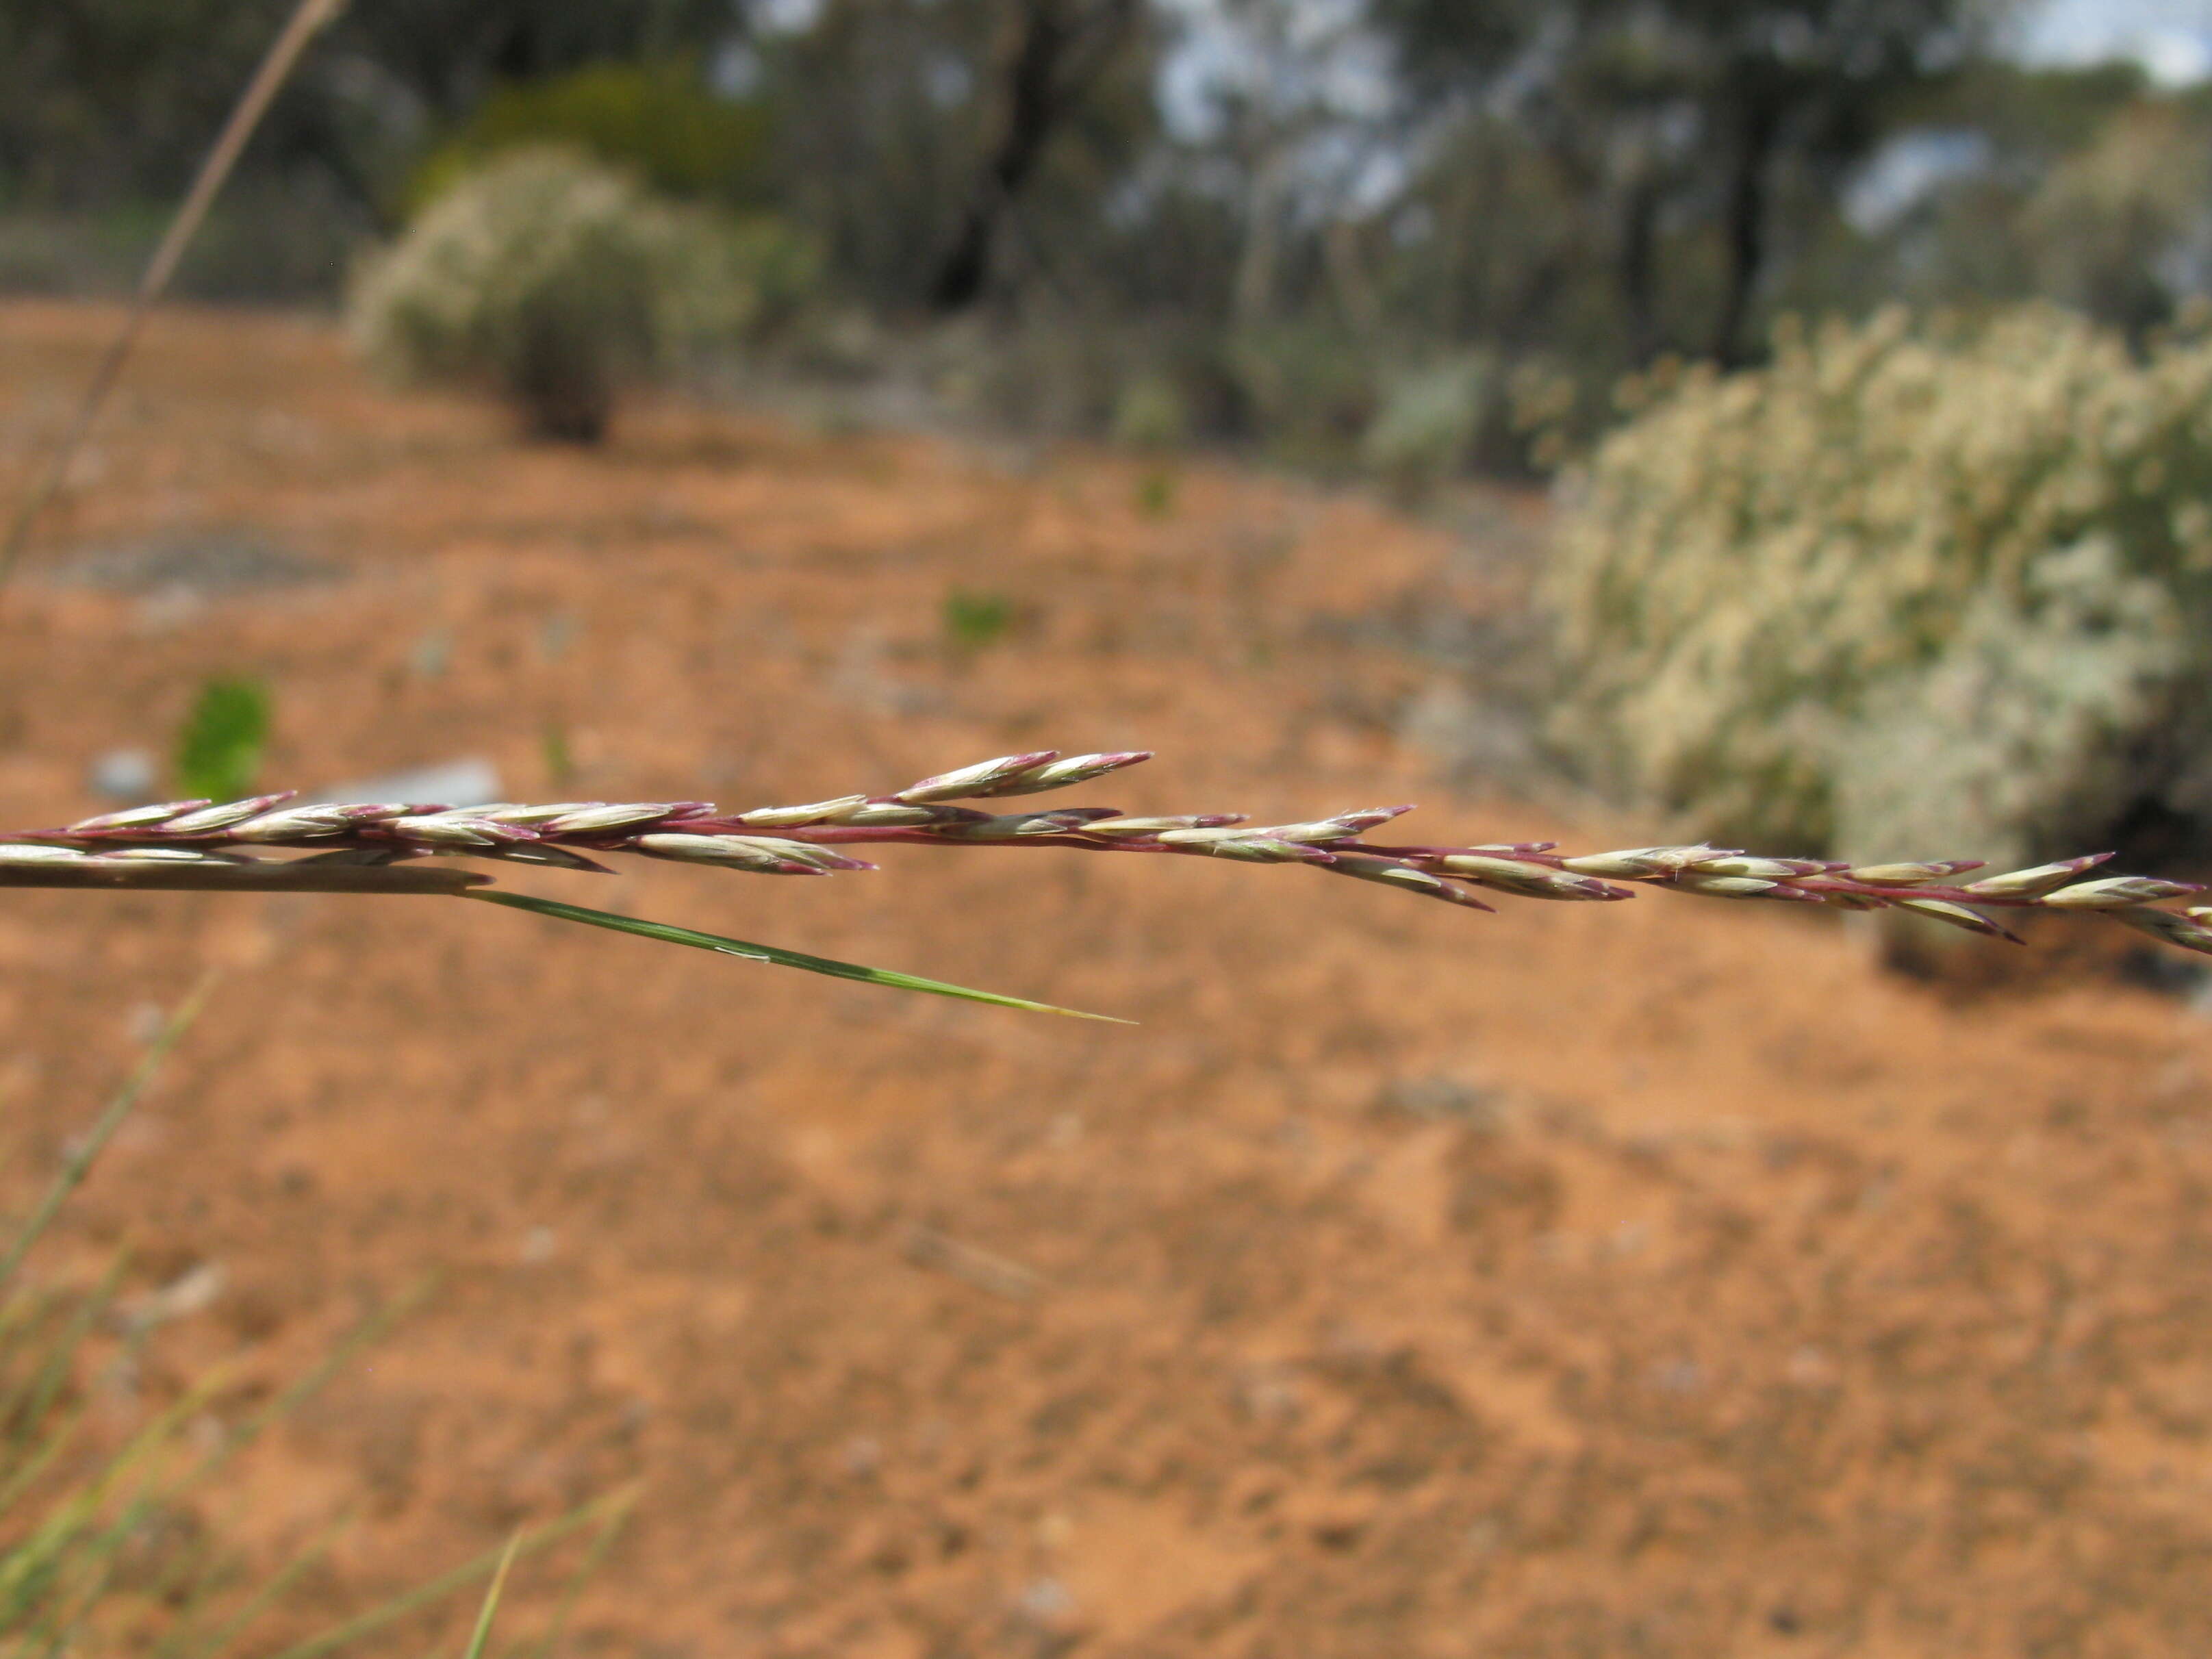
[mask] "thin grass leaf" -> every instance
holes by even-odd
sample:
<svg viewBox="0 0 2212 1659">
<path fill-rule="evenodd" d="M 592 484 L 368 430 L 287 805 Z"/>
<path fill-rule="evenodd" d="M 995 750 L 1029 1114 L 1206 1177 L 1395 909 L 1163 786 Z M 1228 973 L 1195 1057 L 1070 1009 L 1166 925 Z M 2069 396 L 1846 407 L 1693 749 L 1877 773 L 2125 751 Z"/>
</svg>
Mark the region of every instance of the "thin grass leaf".
<svg viewBox="0 0 2212 1659">
<path fill-rule="evenodd" d="M 58 1425 L 47 1418 L 88 1336 L 111 1308 L 129 1253 L 120 1250 L 99 1287 L 74 1310 L 64 1328 L 55 1337 L 40 1365 L 0 1407 L 0 1422 L 7 1423 L 15 1445 L 36 1439 L 29 1452 L 0 1480 L 0 1517 L 4 1517 L 70 1444 L 94 1408 L 92 1398 L 84 1399 Z M 143 1333 L 132 1339 L 119 1363 L 134 1363 L 143 1346 Z"/>
<path fill-rule="evenodd" d="M 211 1482 L 230 1459 L 254 1442 L 271 1425 L 289 1416 L 303 1401 L 315 1394 L 354 1356 L 384 1336 L 402 1318 L 428 1298 L 440 1278 L 434 1272 L 423 1276 L 402 1294 L 360 1321 L 308 1372 L 277 1393 L 256 1413 L 229 1429 L 193 1468 L 175 1484 L 177 1492 L 202 1487 Z M 180 1559 L 151 1586 L 155 1600 L 163 1600 L 185 1586 L 191 1565 Z"/>
<path fill-rule="evenodd" d="M 118 1294 L 131 1255 L 127 1247 L 116 1251 L 93 1291 L 76 1299 L 60 1333 L 39 1337 L 45 1352 L 18 1381 L 0 1393 L 0 1423 L 11 1440 L 21 1442 L 39 1430 L 66 1379 L 79 1347 L 98 1322 L 106 1317 Z M 25 1321 L 26 1328 L 37 1329 L 44 1326 L 45 1303 L 34 1304 Z M 0 1514 L 5 1513 L 6 1499 L 0 1497 Z"/>
<path fill-rule="evenodd" d="M 218 975 L 210 971 L 161 1029 L 142 1062 L 105 1109 L 83 1141 L 69 1158 L 38 1206 L 0 1259 L 0 1285 L 11 1279 L 31 1247 L 43 1233 L 70 1193 L 82 1182 L 97 1157 L 131 1110 L 167 1055 L 196 1020 L 214 988 Z"/>
<path fill-rule="evenodd" d="M 349 1512 L 331 1522 L 318 1537 L 264 1583 L 239 1610 L 204 1643 L 197 1642 L 198 1629 L 191 1619 L 180 1619 L 176 1627 L 154 1650 L 153 1659 L 170 1659 L 178 1653 L 190 1652 L 195 1659 L 216 1659 L 230 1650 L 259 1616 L 328 1553 L 356 1517 Z"/>
<path fill-rule="evenodd" d="M 1006 1008 L 1117 1024 L 1133 1022 L 969 988 L 890 970 L 875 969 L 526 895 L 495 890 L 476 890 L 457 896 L 499 904 L 558 920 L 581 923 L 656 940 L 860 982 L 943 996 Z"/>
<path fill-rule="evenodd" d="M 464 1659 L 482 1659 L 489 1638 L 496 1610 L 521 1538 L 519 1531 L 509 1540 L 485 1595 L 471 1638 L 464 1655 Z"/>
<path fill-rule="evenodd" d="M 495 1571 L 511 1549 L 520 1556 L 533 1553 L 600 1518 L 609 1508 L 633 1501 L 634 1490 L 627 1489 L 571 1512 L 476 1559 L 359 1615 L 332 1630 L 284 1649 L 271 1659 L 317 1659 L 355 1642 Z"/>
<path fill-rule="evenodd" d="M 30 1635 L 66 1635 L 79 1614 L 64 1614 L 69 1587 L 61 1583 L 64 1571 L 89 1575 L 95 1584 L 104 1581 L 113 1556 L 143 1515 L 149 1494 L 158 1490 L 158 1460 L 171 1447 L 181 1426 L 228 1384 L 228 1373 L 220 1370 L 204 1378 L 131 1437 L 123 1449 L 83 1485 L 67 1495 L 33 1530 L 0 1558 L 0 1634 L 19 1632 L 22 1615 L 40 1614 Z M 134 1488 L 124 1504 L 124 1519 L 102 1529 L 97 1520 L 112 1494 L 130 1484 Z"/>
<path fill-rule="evenodd" d="M 571 1576 L 553 1618 L 540 1640 L 529 1651 L 528 1659 L 554 1659 L 563 1640 L 576 1607 L 588 1582 L 594 1577 L 632 1514 L 637 1491 L 634 1489 L 618 1495 L 581 1562 Z"/>
</svg>

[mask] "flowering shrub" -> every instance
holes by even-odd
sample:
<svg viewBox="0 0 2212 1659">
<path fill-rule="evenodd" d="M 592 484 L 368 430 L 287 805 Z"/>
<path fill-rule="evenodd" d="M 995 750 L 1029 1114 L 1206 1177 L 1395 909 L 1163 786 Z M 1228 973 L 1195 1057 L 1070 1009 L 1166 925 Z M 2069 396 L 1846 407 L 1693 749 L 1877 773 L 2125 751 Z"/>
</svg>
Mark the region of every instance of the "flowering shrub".
<svg viewBox="0 0 2212 1659">
<path fill-rule="evenodd" d="M 540 148 L 507 152 L 458 179 L 425 210 L 395 247 L 366 270 L 350 301 L 355 337 L 370 359 L 401 378 L 462 380 L 488 385 L 514 403 L 537 435 L 587 443 L 603 437 L 622 383 L 667 369 L 694 345 L 739 332 L 766 299 L 755 267 L 777 264 L 781 255 L 703 212 L 658 200 L 626 176 L 568 150 Z"/>
<path fill-rule="evenodd" d="M 1948 848 L 2002 862 L 2025 861 L 2075 835 L 2101 840 L 2144 809 L 2212 817 L 2212 716 L 2205 686 L 2212 616 L 2212 343 L 2175 338 L 2137 362 L 2117 336 L 2060 311 L 2033 306 L 1981 320 L 1914 323 L 1899 313 L 1782 337 L 1770 368 L 1729 378 L 1698 370 L 1638 390 L 1646 404 L 1575 477 L 1551 594 L 1559 614 L 1565 684 L 1553 735 L 1607 781 L 1716 832 L 1860 858 L 1929 836 Z"/>
</svg>

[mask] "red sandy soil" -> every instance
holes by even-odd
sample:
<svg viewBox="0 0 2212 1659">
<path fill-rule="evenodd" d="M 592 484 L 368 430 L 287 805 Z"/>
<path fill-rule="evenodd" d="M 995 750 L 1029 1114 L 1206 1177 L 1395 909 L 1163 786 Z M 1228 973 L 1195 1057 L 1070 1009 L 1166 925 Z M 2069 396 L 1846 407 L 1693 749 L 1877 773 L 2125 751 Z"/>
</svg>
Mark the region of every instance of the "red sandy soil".
<svg viewBox="0 0 2212 1659">
<path fill-rule="evenodd" d="M 206 1523 L 268 1564 L 351 1506 L 362 1519 L 275 1632 L 313 1629 L 592 1497 L 642 1481 L 637 1518 L 583 1595 L 571 1650 L 672 1659 L 1247 1656 L 2201 1655 L 2212 1650 L 2212 1027 L 2178 1000 L 2106 983 L 1956 1001 L 1881 973 L 1862 939 L 1821 917 L 1668 898 L 1475 915 L 1307 872 L 1186 861 L 890 848 L 880 873 L 800 882 L 678 868 L 507 879 L 537 891 L 1128 1017 L 1128 1030 L 905 997 L 440 901 L 9 894 L 0 903 L 0 1078 L 16 1207 L 208 963 L 228 969 L 212 1006 L 35 1264 L 64 1279 L 135 1239 L 141 1291 L 219 1267 L 219 1293 L 161 1331 L 136 1393 L 103 1408 L 127 1425 L 204 1365 L 238 1358 L 218 1419 L 310 1367 L 367 1309 L 437 1271 L 431 1298 L 235 1470 Z M 87 762 L 118 744 L 162 748 L 205 677 L 261 675 L 280 711 L 269 781 L 315 785 L 472 753 L 495 758 L 516 796 L 785 801 L 879 787 L 1012 748 L 1151 746 L 1161 759 L 1081 798 L 1133 809 L 1296 814 L 1418 799 L 1427 838 L 1633 841 L 1652 827 L 1451 789 L 1390 731 L 1432 673 L 1376 621 L 1512 604 L 1510 562 L 1360 499 L 1192 464 L 1168 515 L 1147 515 L 1129 459 L 841 433 L 672 404 L 635 410 L 604 454 L 522 447 L 481 406 L 377 389 L 319 324 L 182 313 L 159 321 L 27 574 L 0 598 L 0 824 L 45 824 L 88 811 Z M 114 317 L 28 303 L 0 308 L 0 484 L 18 488 Z M 247 529 L 337 579 L 224 593 L 131 592 L 66 579 L 97 550 Z M 944 645 L 939 607 L 956 585 L 1009 597 L 1015 631 L 964 658 Z M 512 1628 L 539 1626 L 562 1581 L 549 1567 L 519 1578 Z M 546 732 L 562 732 L 578 775 L 550 777 Z"/>
</svg>

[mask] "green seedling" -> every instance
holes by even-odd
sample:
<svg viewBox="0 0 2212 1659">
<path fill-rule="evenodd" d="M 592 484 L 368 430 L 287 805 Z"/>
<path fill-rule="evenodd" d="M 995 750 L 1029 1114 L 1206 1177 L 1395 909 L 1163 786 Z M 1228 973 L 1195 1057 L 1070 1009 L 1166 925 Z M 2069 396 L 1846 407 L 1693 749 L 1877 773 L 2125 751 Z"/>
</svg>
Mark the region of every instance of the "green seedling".
<svg viewBox="0 0 2212 1659">
<path fill-rule="evenodd" d="M 204 683 L 177 738 L 173 765 L 176 782 L 182 793 L 215 800 L 233 800 L 250 793 L 259 769 L 270 726 L 271 699 L 260 682 L 241 678 L 216 678 Z"/>
</svg>

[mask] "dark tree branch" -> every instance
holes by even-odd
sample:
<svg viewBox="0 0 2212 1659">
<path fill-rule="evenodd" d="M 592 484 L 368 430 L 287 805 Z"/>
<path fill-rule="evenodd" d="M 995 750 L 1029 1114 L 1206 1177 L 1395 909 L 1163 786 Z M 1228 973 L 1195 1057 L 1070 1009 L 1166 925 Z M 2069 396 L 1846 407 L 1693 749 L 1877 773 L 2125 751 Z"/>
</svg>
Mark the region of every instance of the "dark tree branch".
<svg viewBox="0 0 2212 1659">
<path fill-rule="evenodd" d="M 1783 110 L 1778 99 L 1753 93 L 1744 100 L 1739 140 L 1734 155 L 1723 222 L 1727 261 L 1726 284 L 1712 343 L 1712 355 L 1726 368 L 1742 367 L 1747 361 L 1745 331 L 1768 253 L 1767 222 L 1771 172 L 1781 136 Z"/>
<path fill-rule="evenodd" d="M 974 306 L 984 292 L 998 236 L 1007 210 L 1018 200 L 1050 143 L 1103 70 L 1137 16 L 1137 0 L 1096 0 L 1083 5 L 1070 0 L 1023 0 L 1020 36 L 1008 60 L 1005 81 L 1005 121 L 967 201 L 957 230 L 929 286 L 929 304 L 938 313 L 952 314 Z"/>
</svg>

